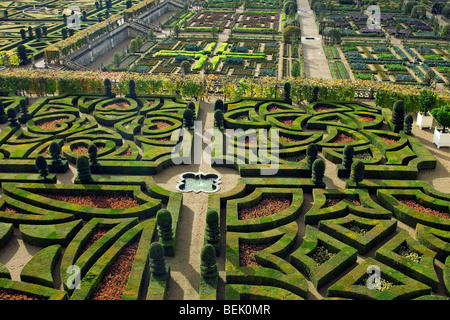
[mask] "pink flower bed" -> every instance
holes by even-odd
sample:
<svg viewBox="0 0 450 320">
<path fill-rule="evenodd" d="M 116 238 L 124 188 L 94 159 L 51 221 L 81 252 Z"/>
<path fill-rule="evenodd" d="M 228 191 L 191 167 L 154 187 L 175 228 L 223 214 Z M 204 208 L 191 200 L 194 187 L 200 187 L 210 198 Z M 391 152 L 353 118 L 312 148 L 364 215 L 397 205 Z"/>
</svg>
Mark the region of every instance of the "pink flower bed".
<svg viewBox="0 0 450 320">
<path fill-rule="evenodd" d="M 361 116 L 359 117 L 367 123 L 369 123 L 375 120 L 375 118 L 370 116 Z"/>
<path fill-rule="evenodd" d="M 393 139 L 382 136 L 379 137 L 383 140 L 389 145 L 395 144 L 398 140 Z"/>
<path fill-rule="evenodd" d="M 25 294 L 19 293 L 9 289 L 0 289 L 0 300 L 43 300 L 36 297 L 30 296 Z"/>
<path fill-rule="evenodd" d="M 82 195 L 78 196 L 74 195 L 62 195 L 58 194 L 42 193 L 41 196 L 52 199 L 90 207 L 101 208 L 122 209 L 136 207 L 140 205 L 133 197 L 125 195 L 113 195 L 109 196 L 99 195 Z"/>
<path fill-rule="evenodd" d="M 301 141 L 299 139 L 288 137 L 282 135 L 278 136 L 285 141 L 289 143 Z"/>
<path fill-rule="evenodd" d="M 277 106 L 270 106 L 268 109 L 267 107 L 267 111 L 270 112 L 283 110 L 283 109 Z"/>
<path fill-rule="evenodd" d="M 289 119 L 283 119 L 279 121 L 285 125 L 290 126 L 294 125 L 293 124 L 293 121 L 295 120 Z"/>
<path fill-rule="evenodd" d="M 157 130 L 160 130 L 168 128 L 172 125 L 168 123 L 163 121 L 156 121 L 153 123 L 157 125 Z"/>
<path fill-rule="evenodd" d="M 256 245 L 254 244 L 240 244 L 239 249 L 240 267 L 260 267 L 260 266 L 254 259 L 254 255 L 255 253 L 264 249 L 271 245 L 269 244 Z"/>
<path fill-rule="evenodd" d="M 355 139 L 345 134 L 341 133 L 339 133 L 336 138 L 331 141 L 333 143 L 345 143 L 354 142 L 355 140 Z"/>
<path fill-rule="evenodd" d="M 72 153 L 73 152 L 78 155 L 88 155 L 88 147 L 87 147 L 84 145 L 79 145 L 72 149 Z M 101 151 L 104 147 L 102 146 L 97 146 L 97 152 Z"/>
<path fill-rule="evenodd" d="M 319 106 L 315 108 L 314 109 L 315 112 L 319 112 L 334 109 L 331 107 L 323 106 Z"/>
<path fill-rule="evenodd" d="M 126 102 L 119 102 L 111 104 L 110 104 L 104 107 L 106 109 L 120 108 L 121 109 L 128 109 L 130 106 L 130 104 Z"/>
<path fill-rule="evenodd" d="M 239 219 L 245 220 L 267 216 L 280 212 L 286 209 L 290 206 L 291 202 L 290 200 L 282 198 L 269 197 L 261 200 L 256 206 L 240 209 L 238 215 Z"/>
<path fill-rule="evenodd" d="M 59 118 L 61 119 L 57 119 L 49 121 L 41 122 L 36 126 L 44 130 L 54 130 L 58 128 L 57 123 L 67 120 L 67 118 Z"/>
<path fill-rule="evenodd" d="M 424 213 L 441 218 L 450 219 L 450 214 L 448 213 L 429 208 L 427 208 L 423 206 L 416 201 L 414 200 L 400 199 L 399 202 L 417 211 Z"/>
<path fill-rule="evenodd" d="M 139 242 L 137 241 L 127 246 L 110 267 L 94 293 L 93 294 L 91 300 L 119 300 L 122 298 L 123 292 L 127 282 L 129 273 L 130 273 Z"/>
<path fill-rule="evenodd" d="M 325 207 L 330 207 L 335 205 L 344 199 L 336 198 L 327 198 L 326 200 Z M 349 201 L 354 204 L 358 206 L 361 206 L 361 204 L 358 200 L 354 199 L 345 199 L 345 200 Z"/>
</svg>

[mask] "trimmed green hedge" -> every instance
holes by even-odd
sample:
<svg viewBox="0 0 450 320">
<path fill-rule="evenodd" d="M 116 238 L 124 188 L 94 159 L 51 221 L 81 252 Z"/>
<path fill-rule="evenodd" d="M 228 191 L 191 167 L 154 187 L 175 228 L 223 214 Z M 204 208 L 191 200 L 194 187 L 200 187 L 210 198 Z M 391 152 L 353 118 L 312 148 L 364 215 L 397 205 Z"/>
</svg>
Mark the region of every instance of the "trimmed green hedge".
<svg viewBox="0 0 450 320">
<path fill-rule="evenodd" d="M 312 226 L 307 225 L 305 235 L 303 241 L 298 249 L 293 252 L 290 256 L 290 262 L 301 272 L 308 275 L 314 286 L 318 289 L 328 283 L 356 261 L 357 257 L 357 250 L 312 227 Z M 333 256 L 319 265 L 312 257 L 319 245 L 326 248 Z"/>
<path fill-rule="evenodd" d="M 64 223 L 44 225 L 34 225 L 20 224 L 19 228 L 23 241 L 27 243 L 35 246 L 44 247 L 57 244 L 64 247 L 68 245 L 77 232 L 82 228 L 82 220 L 75 220 Z"/>
<path fill-rule="evenodd" d="M 53 289 L 55 285 L 52 272 L 53 272 L 54 267 L 59 259 L 61 254 L 61 246 L 57 244 L 55 245 L 48 246 L 36 253 L 31 259 L 23 268 L 20 274 L 21 280 L 25 282 L 33 283 L 49 287 Z"/>
<path fill-rule="evenodd" d="M 0 278 L 0 289 L 11 290 L 18 293 L 44 300 L 67 300 L 67 293 L 64 291 L 40 285 L 36 284 L 23 282 L 15 281 L 5 278 Z"/>
</svg>

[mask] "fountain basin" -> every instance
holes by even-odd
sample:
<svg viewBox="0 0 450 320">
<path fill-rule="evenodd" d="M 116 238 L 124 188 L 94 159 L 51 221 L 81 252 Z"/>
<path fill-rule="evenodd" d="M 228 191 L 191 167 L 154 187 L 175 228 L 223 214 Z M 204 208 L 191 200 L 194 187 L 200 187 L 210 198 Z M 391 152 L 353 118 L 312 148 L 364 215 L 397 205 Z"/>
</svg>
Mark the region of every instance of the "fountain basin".
<svg viewBox="0 0 450 320">
<path fill-rule="evenodd" d="M 198 172 L 199 173 L 190 172 L 186 172 L 180 175 L 180 179 L 176 187 L 177 190 L 181 192 L 191 192 L 200 193 L 198 192 L 212 193 L 216 192 L 220 190 L 221 177 L 219 174 Z"/>
</svg>

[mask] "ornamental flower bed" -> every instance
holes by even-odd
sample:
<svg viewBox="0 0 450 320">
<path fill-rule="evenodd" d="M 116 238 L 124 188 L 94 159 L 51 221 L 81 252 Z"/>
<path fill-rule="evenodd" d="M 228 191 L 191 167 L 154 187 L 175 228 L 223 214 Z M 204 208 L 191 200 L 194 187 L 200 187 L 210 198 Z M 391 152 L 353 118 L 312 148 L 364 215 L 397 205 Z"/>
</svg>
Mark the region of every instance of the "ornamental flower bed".
<svg viewBox="0 0 450 320">
<path fill-rule="evenodd" d="M 270 246 L 270 244 L 258 244 L 260 245 L 252 244 L 246 244 L 244 243 L 239 245 L 239 252 L 240 266 L 243 267 L 260 267 L 260 266 L 254 259 L 254 255 L 255 253 L 264 249 Z"/>
<path fill-rule="evenodd" d="M 68 119 L 66 118 L 59 118 L 61 119 L 57 119 L 49 121 L 42 122 L 38 124 L 37 123 L 37 128 L 38 127 L 44 130 L 54 130 L 58 128 L 57 123 L 62 122 Z"/>
<path fill-rule="evenodd" d="M 44 300 L 37 297 L 34 297 L 30 295 L 19 293 L 15 291 L 6 289 L 0 289 L 0 300 Z"/>
<path fill-rule="evenodd" d="M 127 282 L 128 276 L 131 269 L 138 246 L 140 242 L 135 242 L 124 248 L 123 253 L 121 253 L 110 267 L 99 285 L 94 293 L 93 292 L 92 300 L 120 300 L 122 297 L 123 291 Z"/>
<path fill-rule="evenodd" d="M 268 197 L 261 200 L 256 206 L 240 209 L 238 215 L 239 219 L 244 220 L 262 217 L 272 215 L 276 213 L 280 212 L 288 208 L 291 203 L 289 199 L 270 197 Z"/>
<path fill-rule="evenodd" d="M 90 207 L 101 208 L 122 209 L 136 207 L 140 205 L 133 197 L 125 195 L 115 195 L 111 196 L 95 195 L 82 195 L 78 196 L 72 195 L 66 195 L 46 193 L 42 193 L 41 196 L 57 200 L 71 203 Z"/>
<path fill-rule="evenodd" d="M 399 199 L 399 202 L 413 209 L 421 212 L 424 213 L 438 217 L 448 219 L 450 219 L 450 215 L 448 212 L 444 212 L 430 208 L 425 207 L 417 202 L 418 201 L 407 199 Z"/>
<path fill-rule="evenodd" d="M 354 142 L 355 140 L 355 139 L 343 133 L 339 133 L 336 138 L 331 141 L 333 143 L 345 143 Z"/>
</svg>

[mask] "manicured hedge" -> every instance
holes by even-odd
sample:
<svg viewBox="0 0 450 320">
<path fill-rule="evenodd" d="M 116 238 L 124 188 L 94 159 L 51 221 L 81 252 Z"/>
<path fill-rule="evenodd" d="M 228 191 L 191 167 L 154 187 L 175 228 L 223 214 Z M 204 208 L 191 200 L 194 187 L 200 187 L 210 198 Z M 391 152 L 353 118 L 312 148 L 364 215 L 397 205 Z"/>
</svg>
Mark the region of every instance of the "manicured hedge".
<svg viewBox="0 0 450 320">
<path fill-rule="evenodd" d="M 318 289 L 333 279 L 357 260 L 357 250 L 341 242 L 307 224 L 305 235 L 302 243 L 299 248 L 290 255 L 290 261 L 298 270 L 307 275 L 317 289 Z M 319 245 L 324 247 L 334 254 L 331 258 L 319 265 L 313 260 L 312 256 Z"/>
<path fill-rule="evenodd" d="M 59 259 L 61 254 L 61 245 L 52 245 L 46 247 L 35 254 L 27 263 L 23 268 L 20 274 L 21 280 L 25 282 L 33 283 L 52 288 L 56 287 L 55 286 L 53 275 L 53 271 L 54 267 Z"/>
</svg>

